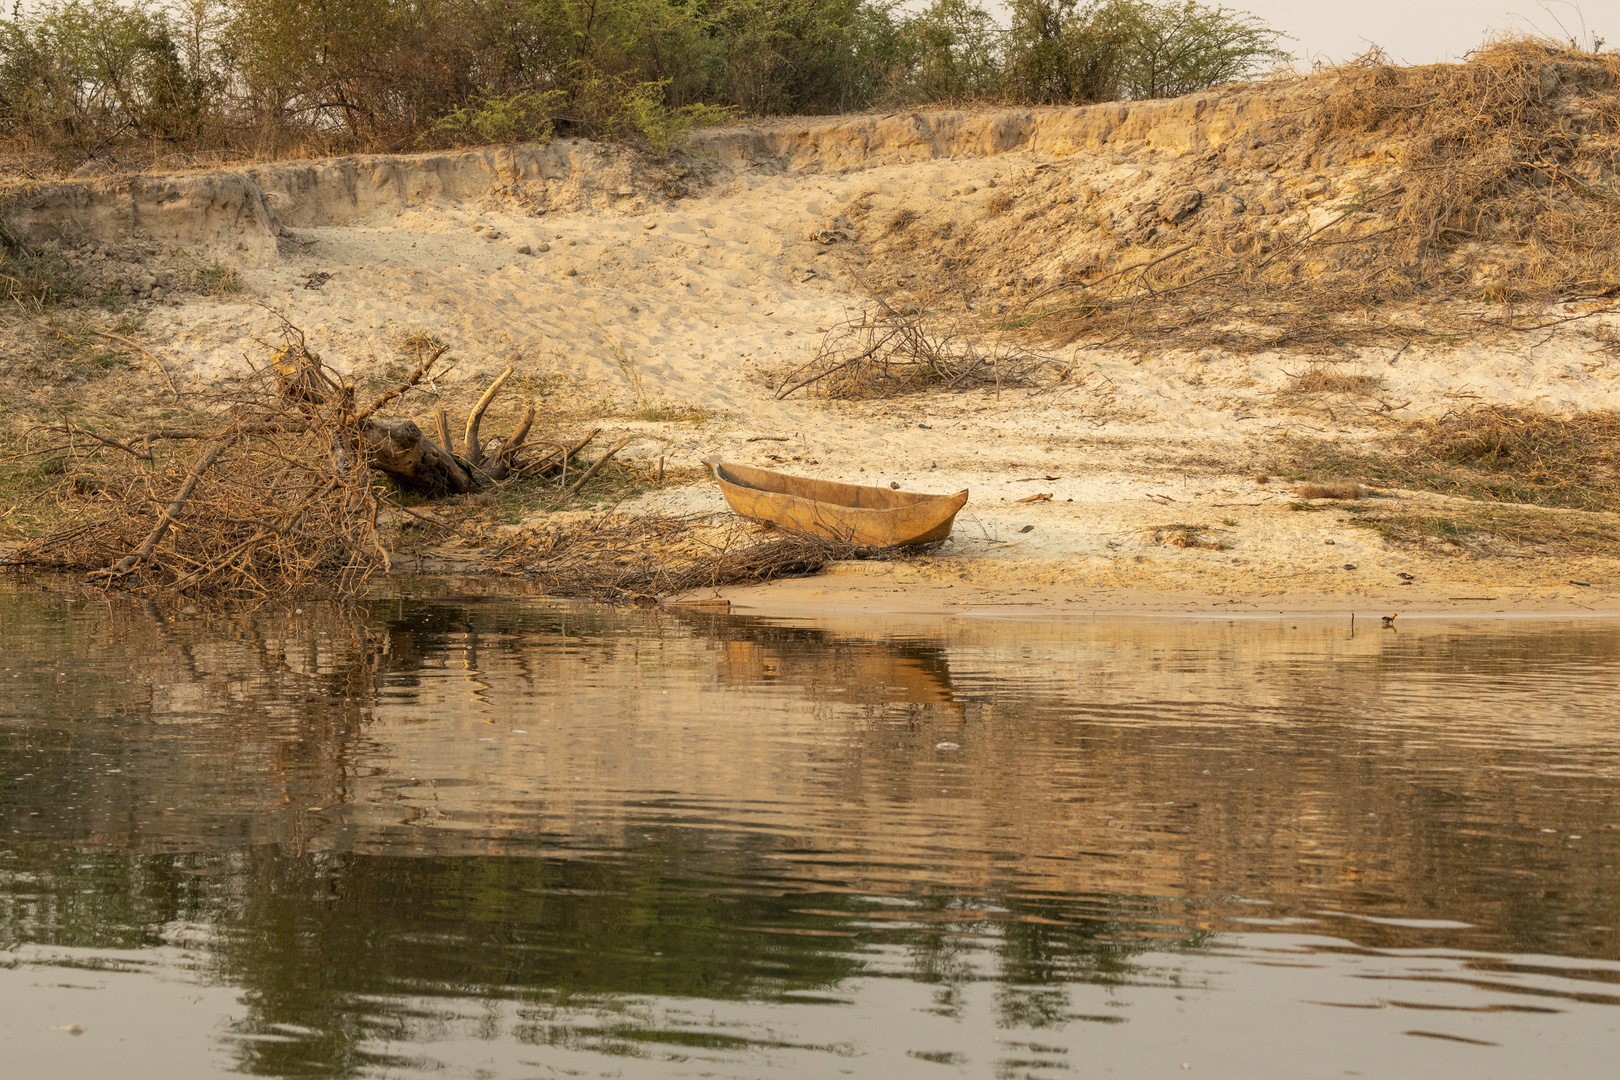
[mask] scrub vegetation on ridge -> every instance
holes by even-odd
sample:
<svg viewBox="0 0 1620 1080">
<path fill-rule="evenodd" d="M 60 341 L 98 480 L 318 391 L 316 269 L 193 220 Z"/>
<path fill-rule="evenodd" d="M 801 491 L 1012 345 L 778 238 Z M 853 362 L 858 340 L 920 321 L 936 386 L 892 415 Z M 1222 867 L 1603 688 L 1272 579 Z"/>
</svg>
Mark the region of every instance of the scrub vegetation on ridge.
<svg viewBox="0 0 1620 1080">
<path fill-rule="evenodd" d="M 906 192 L 870 191 L 849 202 L 848 218 L 864 227 L 859 273 L 891 306 L 977 312 L 986 324 L 1031 340 L 1064 345 L 1292 352 L 1331 357 L 1365 346 L 1403 346 L 1568 327 L 1620 305 L 1620 301 L 1620 55 L 1528 40 L 1490 43 L 1463 63 L 1403 68 L 1374 53 L 1343 67 L 1253 88 L 1245 129 L 1200 151 L 1122 153 L 1112 148 L 1041 164 L 930 213 L 911 205 L 901 230 L 880 225 L 898 220 Z M 1198 103 L 1219 108 L 1219 96 Z"/>
<path fill-rule="evenodd" d="M 218 165 L 235 160 L 546 139 L 556 131 L 593 138 L 640 132 L 660 152 L 668 152 L 691 126 L 733 115 L 820 114 L 933 101 L 1066 103 L 1173 96 L 1244 77 L 1287 56 L 1278 33 L 1247 14 L 1185 0 L 1012 0 L 1007 28 L 967 0 L 937 0 L 924 11 L 908 12 L 889 0 L 566 0 L 538 3 L 521 0 L 373 0 L 334 6 L 302 0 L 189 0 L 177 3 L 53 0 L 0 21 L 0 131 L 20 163 L 51 171 Z"/>
</svg>

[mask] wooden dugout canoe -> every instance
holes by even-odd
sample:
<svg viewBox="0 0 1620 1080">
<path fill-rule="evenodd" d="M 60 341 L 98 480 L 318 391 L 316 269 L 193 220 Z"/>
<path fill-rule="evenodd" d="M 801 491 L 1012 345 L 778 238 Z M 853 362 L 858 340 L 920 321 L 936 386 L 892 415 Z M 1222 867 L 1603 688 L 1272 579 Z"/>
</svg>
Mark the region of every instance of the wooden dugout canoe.
<svg viewBox="0 0 1620 1080">
<path fill-rule="evenodd" d="M 731 509 L 745 518 L 772 523 L 789 532 L 881 546 L 919 545 L 942 540 L 950 535 L 954 519 L 969 498 L 967 489 L 951 495 L 934 495 L 791 476 L 767 470 L 724 463 L 715 457 L 707 460 Z"/>
</svg>

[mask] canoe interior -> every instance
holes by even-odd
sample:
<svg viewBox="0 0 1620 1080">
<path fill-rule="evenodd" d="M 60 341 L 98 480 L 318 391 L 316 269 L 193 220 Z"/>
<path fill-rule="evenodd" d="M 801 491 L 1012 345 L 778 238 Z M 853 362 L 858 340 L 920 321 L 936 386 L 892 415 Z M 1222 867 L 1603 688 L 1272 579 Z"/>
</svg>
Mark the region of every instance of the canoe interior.
<svg viewBox="0 0 1620 1080">
<path fill-rule="evenodd" d="M 877 487 L 842 483 L 788 475 L 762 469 L 711 461 L 718 478 L 735 486 L 788 495 L 837 506 L 881 510 L 912 506 L 952 496 L 917 493 Z"/>
</svg>

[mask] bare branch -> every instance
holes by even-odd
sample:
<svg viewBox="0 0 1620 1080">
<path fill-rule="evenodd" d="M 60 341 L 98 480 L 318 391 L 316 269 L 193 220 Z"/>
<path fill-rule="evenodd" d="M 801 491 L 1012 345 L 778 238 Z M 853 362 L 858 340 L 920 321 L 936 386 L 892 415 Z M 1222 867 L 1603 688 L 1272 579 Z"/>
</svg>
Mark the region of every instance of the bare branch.
<svg viewBox="0 0 1620 1080">
<path fill-rule="evenodd" d="M 499 392 L 507 379 L 513 374 L 514 368 L 509 365 L 490 385 L 469 414 L 459 455 L 473 466 L 481 465 L 484 457 L 478 434 L 482 417 Z"/>
<path fill-rule="evenodd" d="M 566 490 L 563 497 L 566 499 L 574 497 L 583 487 L 613 456 L 630 442 L 632 437 L 627 436 L 612 447 L 587 470 L 578 481 Z"/>
<path fill-rule="evenodd" d="M 445 344 L 419 364 L 406 381 L 397 388 L 380 396 L 370 405 L 355 415 L 356 422 L 366 420 L 380 408 L 392 401 L 403 396 L 407 391 L 415 386 L 426 376 L 435 362 L 451 347 Z"/>
</svg>

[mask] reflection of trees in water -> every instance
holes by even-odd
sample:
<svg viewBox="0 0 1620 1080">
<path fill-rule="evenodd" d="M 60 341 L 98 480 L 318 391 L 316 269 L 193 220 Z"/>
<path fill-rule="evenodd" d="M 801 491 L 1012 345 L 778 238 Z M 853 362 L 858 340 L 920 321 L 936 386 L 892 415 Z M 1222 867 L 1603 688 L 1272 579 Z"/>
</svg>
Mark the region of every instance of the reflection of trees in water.
<svg viewBox="0 0 1620 1080">
<path fill-rule="evenodd" d="M 105 949 L 137 949 L 163 946 L 165 926 L 178 923 L 206 924 L 218 919 L 217 905 L 210 893 L 220 873 L 199 874 L 197 856 L 139 856 L 110 851 L 87 851 L 61 845 L 14 840 L 5 845 L 6 855 L 0 862 L 0 950 L 26 943 Z M 228 856 L 209 856 L 215 866 Z"/>
<path fill-rule="evenodd" d="M 1145 952 L 1172 953 L 1210 947 L 1216 938 L 1215 931 L 1190 928 L 1166 934 L 1162 921 L 1169 908 L 1138 897 L 1086 898 L 1082 901 L 1001 896 L 930 896 L 920 900 L 913 914 L 887 909 L 880 914 L 890 920 L 919 922 L 919 929 L 900 933 L 911 957 L 910 978 L 935 987 L 932 1011 L 957 1019 L 965 1008 L 964 987 L 988 977 L 995 981 L 998 1024 L 1004 1028 L 1057 1028 L 1075 1020 L 1112 1022 L 1117 1018 L 1072 1013 L 1068 987 L 1074 984 L 1124 986 L 1146 975 L 1138 959 Z M 988 972 L 983 961 L 986 952 L 993 961 Z"/>
<path fill-rule="evenodd" d="M 247 990 L 255 1014 L 240 1030 L 267 1034 L 279 1023 L 320 1029 L 335 1042 L 319 1053 L 325 1061 L 359 1064 L 359 1046 L 365 1039 L 421 1033 L 433 1018 L 411 1015 L 395 995 L 501 997 L 542 1007 L 624 995 L 663 995 L 718 999 L 776 999 L 787 991 L 830 987 L 858 967 L 858 960 L 815 939 L 750 930 L 755 925 L 791 928 L 799 922 L 780 897 L 707 892 L 648 861 L 615 866 L 534 859 L 404 859 L 347 855 L 317 859 L 263 858 L 257 868 L 261 880 L 245 896 L 217 960 L 221 977 Z M 247 1043 L 248 1071 L 277 1075 L 296 1070 L 282 1056 L 310 1053 L 308 1045 Z"/>
<path fill-rule="evenodd" d="M 467 693 L 480 700 L 491 690 L 479 671 L 479 652 L 493 648 L 532 680 L 544 677 L 536 662 L 555 643 L 563 643 L 573 662 L 605 666 L 622 646 L 611 609 L 556 610 L 501 605 L 383 602 L 371 609 L 312 603 L 258 608 L 199 609 L 191 604 L 120 600 L 85 605 L 78 589 L 47 586 L 31 589 L 10 581 L 0 595 L 0 649 L 30 676 L 6 686 L 28 723 L 0 726 L 0 769 L 28 778 L 0 787 L 0 819 L 20 836 L 85 839 L 103 843 L 178 849 L 227 841 L 301 843 L 322 825 L 306 814 L 345 801 L 380 691 L 407 692 L 421 683 L 424 666 L 452 661 L 467 671 Z"/>
<path fill-rule="evenodd" d="M 19 723 L 0 725 L 0 768 L 32 776 L 0 790 L 0 815 L 18 835 L 79 838 L 102 843 L 180 848 L 232 838 L 262 838 L 255 812 L 271 806 L 306 807 L 342 798 L 349 752 L 371 712 L 381 647 L 358 611 L 323 605 L 277 609 L 202 611 L 121 599 L 64 607 L 60 592 L 12 588 L 0 593 L 0 647 L 31 670 L 29 681 L 11 681 Z M 282 821 L 283 838 L 297 840 L 297 823 Z"/>
<path fill-rule="evenodd" d="M 1131 913 L 1152 913 L 1141 900 L 1125 900 L 1117 918 L 1098 905 L 1082 916 L 1060 900 L 956 896 L 927 897 L 905 913 L 847 894 L 790 894 L 684 875 L 681 850 L 628 853 L 611 863 L 523 858 L 409 858 L 321 853 L 295 855 L 272 846 L 177 857 L 84 852 L 23 844 L 0 899 L 0 942 L 131 949 L 165 944 L 166 927 L 207 927 L 208 975 L 240 990 L 250 1015 L 235 1027 L 243 1071 L 260 1075 L 350 1075 L 390 1064 L 372 1049 L 384 1041 L 421 1041 L 441 1022 L 422 999 L 495 997 L 518 1002 L 527 1021 L 524 1037 L 543 1043 L 565 1039 L 581 1008 L 613 1013 L 619 999 L 651 997 L 788 1002 L 806 991 L 829 991 L 867 970 L 867 950 L 875 942 L 901 946 L 911 957 L 909 977 L 939 985 L 943 1009 L 967 982 L 995 979 L 1004 1023 L 1046 1027 L 1069 1020 L 1065 982 L 1123 982 L 1133 974 L 1132 954 L 1202 944 L 1196 932 L 1176 941 L 1136 939 Z M 26 900 L 13 883 L 21 876 L 31 882 Z M 622 1037 L 635 1041 L 634 1018 L 627 1018 Z M 286 1040 L 287 1025 L 308 1033 Z"/>
</svg>

